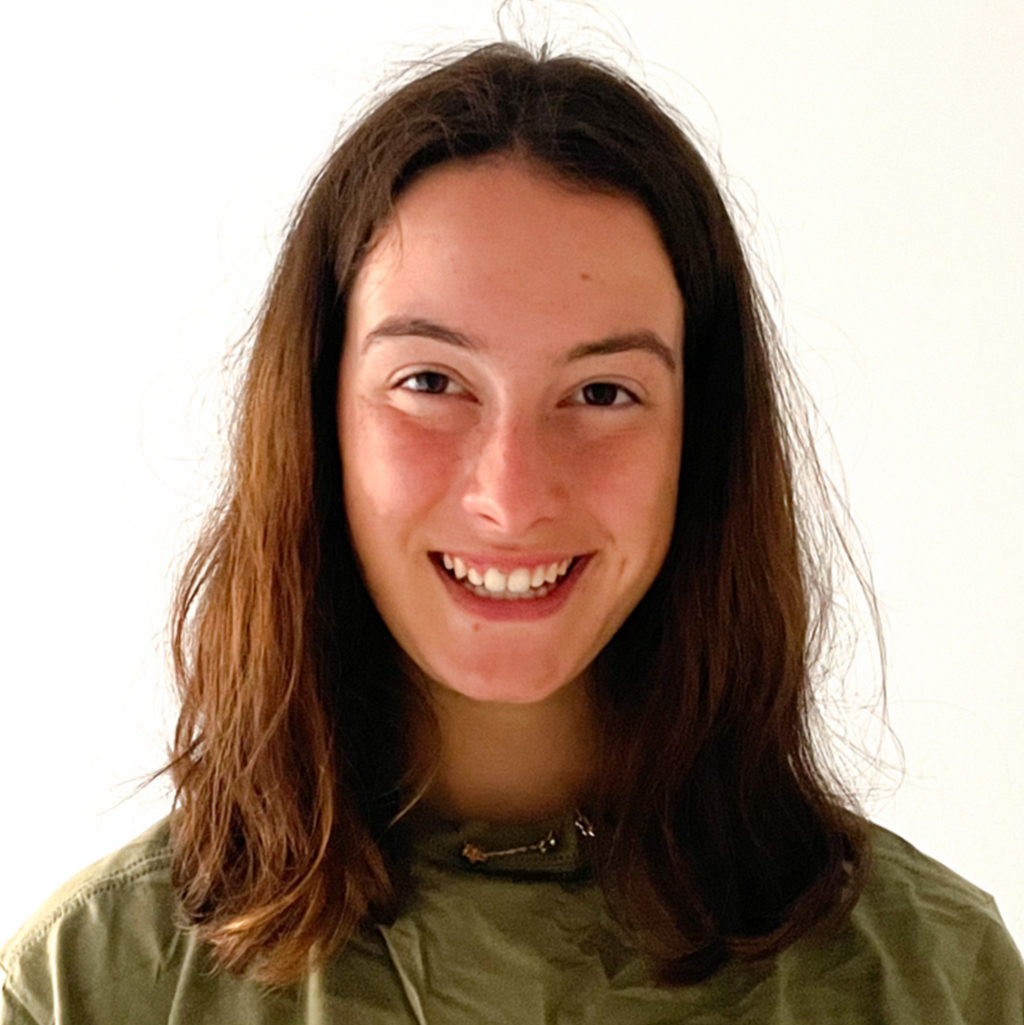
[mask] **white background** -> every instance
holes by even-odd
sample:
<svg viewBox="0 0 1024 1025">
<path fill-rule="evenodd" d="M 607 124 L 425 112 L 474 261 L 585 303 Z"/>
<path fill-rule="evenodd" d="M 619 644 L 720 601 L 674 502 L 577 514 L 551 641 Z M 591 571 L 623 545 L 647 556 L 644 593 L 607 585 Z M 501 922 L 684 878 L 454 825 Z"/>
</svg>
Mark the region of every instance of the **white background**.
<svg viewBox="0 0 1024 1025">
<path fill-rule="evenodd" d="M 395 63 L 437 44 L 496 36 L 490 0 L 289 1 L 185 0 L 174 3 L 20 3 L 2 32 L 2 392 L 4 476 L 0 700 L 0 936 L 6 936 L 65 876 L 126 840 L 164 812 L 167 796 L 158 784 L 131 798 L 134 783 L 159 766 L 172 712 L 162 634 L 174 561 L 185 548 L 217 476 L 227 344 L 243 334 L 271 265 L 289 209 L 351 107 Z M 1024 940 L 1024 650 L 1021 537 L 1024 369 L 1022 157 L 1024 153 L 1024 6 L 1017 0 L 613 0 L 603 11 L 556 2 L 554 35 L 614 56 L 675 102 L 721 154 L 732 191 L 748 214 L 751 241 L 777 283 L 784 330 L 840 452 L 851 509 L 868 546 L 889 630 L 889 717 L 906 755 L 902 784 L 891 771 L 859 780 L 874 816 L 995 895 L 1019 944 Z M 854 678 L 872 683 L 867 651 Z M 871 735 L 870 713 L 853 729 Z"/>
</svg>

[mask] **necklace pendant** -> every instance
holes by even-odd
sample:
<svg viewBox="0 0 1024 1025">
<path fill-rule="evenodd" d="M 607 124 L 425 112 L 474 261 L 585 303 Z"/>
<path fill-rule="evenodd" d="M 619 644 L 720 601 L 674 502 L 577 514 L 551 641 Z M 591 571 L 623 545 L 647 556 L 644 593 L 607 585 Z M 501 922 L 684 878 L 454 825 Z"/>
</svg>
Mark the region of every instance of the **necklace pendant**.
<svg viewBox="0 0 1024 1025">
<path fill-rule="evenodd" d="M 484 851 L 479 845 L 468 842 L 464 844 L 460 854 L 472 864 L 479 864 L 487 861 L 489 856 L 488 852 Z"/>
</svg>

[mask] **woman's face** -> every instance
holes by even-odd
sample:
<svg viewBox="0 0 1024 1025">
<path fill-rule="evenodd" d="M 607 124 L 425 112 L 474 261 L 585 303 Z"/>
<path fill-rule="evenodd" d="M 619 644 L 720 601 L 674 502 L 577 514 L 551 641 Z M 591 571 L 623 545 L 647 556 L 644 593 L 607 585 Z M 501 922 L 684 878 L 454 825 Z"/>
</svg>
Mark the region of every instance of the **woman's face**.
<svg viewBox="0 0 1024 1025">
<path fill-rule="evenodd" d="M 349 301 L 339 386 L 338 417 L 346 508 L 353 542 L 374 601 L 398 644 L 430 679 L 476 700 L 538 702 L 582 674 L 646 592 L 662 565 L 672 534 L 682 442 L 682 298 L 653 220 L 634 199 L 568 188 L 516 159 L 444 164 L 416 181 L 398 200 L 396 212 L 356 277 Z"/>
</svg>

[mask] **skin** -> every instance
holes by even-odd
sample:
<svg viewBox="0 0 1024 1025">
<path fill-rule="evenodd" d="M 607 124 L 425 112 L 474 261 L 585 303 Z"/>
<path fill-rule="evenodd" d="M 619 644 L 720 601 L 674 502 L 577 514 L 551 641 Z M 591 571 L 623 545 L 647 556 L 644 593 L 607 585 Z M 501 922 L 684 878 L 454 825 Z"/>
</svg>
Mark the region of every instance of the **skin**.
<svg viewBox="0 0 1024 1025">
<path fill-rule="evenodd" d="M 568 186 L 534 165 L 504 157 L 442 165 L 419 178 L 404 194 L 357 277 L 350 295 L 339 386 L 338 423 L 349 527 L 369 590 L 422 686 L 432 693 L 442 736 L 441 803 L 463 814 L 503 807 L 509 818 L 543 814 L 573 799 L 584 786 L 592 759 L 592 734 L 584 684 L 586 669 L 643 596 L 662 565 L 672 533 L 682 441 L 682 298 L 654 222 L 639 201 Z M 510 602 L 474 595 L 441 566 L 442 552 L 460 556 L 469 565 L 503 571 L 572 559 L 570 572 L 545 598 Z"/>
</svg>

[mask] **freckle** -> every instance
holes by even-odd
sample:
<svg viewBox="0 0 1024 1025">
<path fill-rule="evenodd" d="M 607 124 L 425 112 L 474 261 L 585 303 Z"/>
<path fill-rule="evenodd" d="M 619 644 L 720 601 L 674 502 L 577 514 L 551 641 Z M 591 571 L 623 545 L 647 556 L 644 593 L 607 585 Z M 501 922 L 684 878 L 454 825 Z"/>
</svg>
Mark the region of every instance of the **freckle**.
<svg viewBox="0 0 1024 1025">
<path fill-rule="evenodd" d="M 580 273 L 581 280 L 588 281 L 592 280 L 591 274 L 585 272 Z"/>
</svg>

